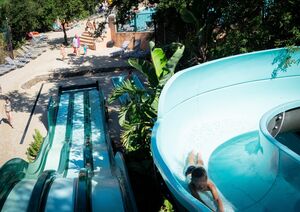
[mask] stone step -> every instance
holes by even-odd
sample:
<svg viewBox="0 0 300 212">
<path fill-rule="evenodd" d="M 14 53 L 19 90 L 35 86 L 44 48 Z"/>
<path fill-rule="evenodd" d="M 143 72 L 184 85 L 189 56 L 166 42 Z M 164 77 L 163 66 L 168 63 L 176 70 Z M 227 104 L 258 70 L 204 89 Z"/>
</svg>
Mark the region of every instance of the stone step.
<svg viewBox="0 0 300 212">
<path fill-rule="evenodd" d="M 82 36 L 86 36 L 91 37 L 91 34 L 88 32 L 84 32 L 83 31 Z"/>
<path fill-rule="evenodd" d="M 95 41 L 94 40 L 84 39 L 81 38 L 80 41 L 83 42 L 94 43 Z"/>
<path fill-rule="evenodd" d="M 95 40 L 90 33 L 85 31 L 86 32 L 83 32 L 80 38 L 80 40 L 82 47 L 85 44 L 87 44 L 89 49 L 96 50 L 96 47 Z"/>
</svg>

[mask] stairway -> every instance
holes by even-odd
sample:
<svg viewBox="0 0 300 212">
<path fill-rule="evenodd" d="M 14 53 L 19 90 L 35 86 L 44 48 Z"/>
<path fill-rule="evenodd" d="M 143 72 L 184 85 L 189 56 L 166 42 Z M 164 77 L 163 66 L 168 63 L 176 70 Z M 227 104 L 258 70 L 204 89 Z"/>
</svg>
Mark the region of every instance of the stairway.
<svg viewBox="0 0 300 212">
<path fill-rule="evenodd" d="M 92 34 L 86 31 L 84 32 L 83 32 L 80 38 L 80 45 L 83 46 L 85 45 L 83 44 L 87 44 L 88 48 L 92 50 L 96 50 L 96 47 L 95 40 L 92 35 Z"/>
</svg>

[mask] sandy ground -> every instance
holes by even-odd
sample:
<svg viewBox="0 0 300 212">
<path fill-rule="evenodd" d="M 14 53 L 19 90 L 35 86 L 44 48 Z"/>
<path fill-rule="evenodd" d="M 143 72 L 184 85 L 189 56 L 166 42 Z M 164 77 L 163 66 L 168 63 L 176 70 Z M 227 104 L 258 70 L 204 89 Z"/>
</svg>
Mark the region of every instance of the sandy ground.
<svg viewBox="0 0 300 212">
<path fill-rule="evenodd" d="M 87 55 L 76 56 L 72 54 L 72 48 L 67 46 L 66 51 L 68 55 L 66 60 L 62 61 L 61 58 L 59 47 L 63 40 L 63 32 L 50 32 L 46 33 L 49 38 L 47 51 L 37 58 L 31 61 L 23 67 L 10 72 L 0 77 L 0 84 L 2 88 L 2 92 L 0 100 L 0 119 L 5 118 L 3 96 L 10 96 L 13 110 L 12 114 L 13 118 L 13 129 L 3 120 L 0 125 L 0 167 L 8 160 L 12 158 L 18 157 L 26 159 L 26 150 L 29 144 L 32 140 L 34 129 L 40 130 L 45 137 L 47 133 L 47 107 L 50 97 L 56 98 L 57 87 L 60 85 L 85 84 L 91 82 L 100 81 L 105 96 L 108 97 L 112 88 L 110 77 L 114 75 L 119 75 L 121 71 L 126 71 L 127 64 L 125 60 L 112 58 L 108 54 L 117 48 L 106 48 L 106 43 L 110 38 L 109 28 L 107 34 L 103 41 L 96 42 L 97 49 L 94 51 L 89 49 Z M 87 75 L 62 79 L 53 78 L 50 80 L 38 81 L 34 83 L 30 83 L 30 86 L 24 86 L 25 83 L 31 82 L 39 76 L 45 76 L 57 73 L 76 72 L 79 70 L 99 70 L 102 68 L 115 68 L 119 71 L 103 73 L 100 70 L 92 75 Z M 118 104 L 109 106 L 110 116 L 110 129 L 113 140 L 119 140 L 119 129 L 115 122 L 117 116 Z M 67 31 L 70 41 L 76 33 L 80 35 L 84 31 L 85 21 L 81 21 L 72 29 Z M 26 134 L 24 134 L 35 101 L 40 88 L 41 93 L 39 98 Z"/>
</svg>

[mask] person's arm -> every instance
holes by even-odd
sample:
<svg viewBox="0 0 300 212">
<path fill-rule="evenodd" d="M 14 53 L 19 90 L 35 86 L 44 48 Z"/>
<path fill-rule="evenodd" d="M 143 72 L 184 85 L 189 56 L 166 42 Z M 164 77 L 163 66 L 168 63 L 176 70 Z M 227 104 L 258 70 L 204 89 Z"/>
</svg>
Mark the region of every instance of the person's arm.
<svg viewBox="0 0 300 212">
<path fill-rule="evenodd" d="M 200 201 L 200 202 L 209 208 L 213 211 L 213 209 L 208 206 L 201 198 L 199 194 L 195 188 L 190 184 L 189 183 L 189 187 L 190 193 L 191 193 L 193 197 Z"/>
<path fill-rule="evenodd" d="M 192 196 L 196 198 L 198 200 L 205 205 L 206 205 L 204 201 L 203 201 L 198 193 L 191 184 L 188 185 L 191 195 L 192 193 Z"/>
<path fill-rule="evenodd" d="M 217 203 L 218 207 L 218 211 L 220 212 L 224 212 L 224 209 L 222 201 L 218 194 L 217 190 L 214 184 L 209 180 L 208 181 L 208 187 L 212 194 L 214 199 Z"/>
</svg>

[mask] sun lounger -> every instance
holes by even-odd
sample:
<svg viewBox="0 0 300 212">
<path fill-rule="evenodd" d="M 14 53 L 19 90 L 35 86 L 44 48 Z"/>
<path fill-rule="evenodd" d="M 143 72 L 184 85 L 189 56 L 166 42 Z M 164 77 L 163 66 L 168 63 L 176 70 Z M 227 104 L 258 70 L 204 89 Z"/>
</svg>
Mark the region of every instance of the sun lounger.
<svg viewBox="0 0 300 212">
<path fill-rule="evenodd" d="M 141 47 L 141 40 L 136 40 L 135 45 L 133 51 L 126 52 L 120 56 L 123 58 L 143 58 L 149 55 L 150 53 L 149 49 L 147 50 L 142 50 Z"/>
<path fill-rule="evenodd" d="M 30 58 L 29 58 L 22 56 L 17 56 L 15 59 L 21 62 L 27 63 L 30 62 Z"/>
<path fill-rule="evenodd" d="M 31 45 L 32 46 L 40 48 L 43 47 L 47 47 L 48 45 L 46 42 L 42 41 L 36 41 L 32 39 L 30 43 Z"/>
<path fill-rule="evenodd" d="M 48 36 L 47 36 L 44 34 L 35 32 L 38 34 L 33 34 L 31 31 L 29 34 L 29 37 L 31 37 L 31 39 L 37 42 L 44 41 L 48 40 Z"/>
<path fill-rule="evenodd" d="M 135 40 L 134 45 L 134 47 L 132 51 L 125 52 L 120 56 L 123 58 L 129 58 L 133 56 L 134 54 L 135 53 L 139 51 L 141 51 L 141 40 L 139 39 L 137 40 Z"/>
<path fill-rule="evenodd" d="M 130 42 L 131 41 L 124 41 L 120 49 L 119 49 L 115 51 L 110 53 L 110 57 L 117 57 L 122 55 L 128 47 Z"/>
<path fill-rule="evenodd" d="M 48 45 L 46 41 L 48 40 L 46 39 L 39 38 L 33 37 L 32 38 L 30 41 L 31 46 L 38 47 L 47 47 Z"/>
<path fill-rule="evenodd" d="M 29 57 L 25 54 L 23 54 L 25 53 L 21 51 L 23 50 L 18 49 L 17 51 L 18 55 L 16 59 L 19 61 L 27 63 L 32 59 Z"/>
<path fill-rule="evenodd" d="M 21 47 L 24 52 L 25 50 L 25 53 L 33 56 L 37 56 L 36 57 L 42 54 L 43 52 L 43 50 L 39 48 L 34 48 L 30 46 L 23 46 Z"/>
<path fill-rule="evenodd" d="M 23 46 L 21 47 L 24 52 L 25 50 L 25 53 L 39 56 L 40 55 L 43 53 L 43 49 L 41 48 L 36 48 L 32 47 L 29 45 L 27 46 Z"/>
<path fill-rule="evenodd" d="M 18 67 L 23 67 L 26 63 L 19 61 L 15 59 L 14 60 L 9 57 L 6 57 L 5 60 L 8 64 L 17 66 Z"/>
<path fill-rule="evenodd" d="M 36 57 L 39 55 L 35 54 L 28 52 L 27 53 L 24 51 L 20 49 L 17 50 L 17 51 L 21 56 L 29 59 L 33 59 L 38 58 Z"/>
<path fill-rule="evenodd" d="M 0 76 L 1 76 L 17 68 L 18 67 L 7 64 L 1 64 L 0 67 Z"/>
</svg>

